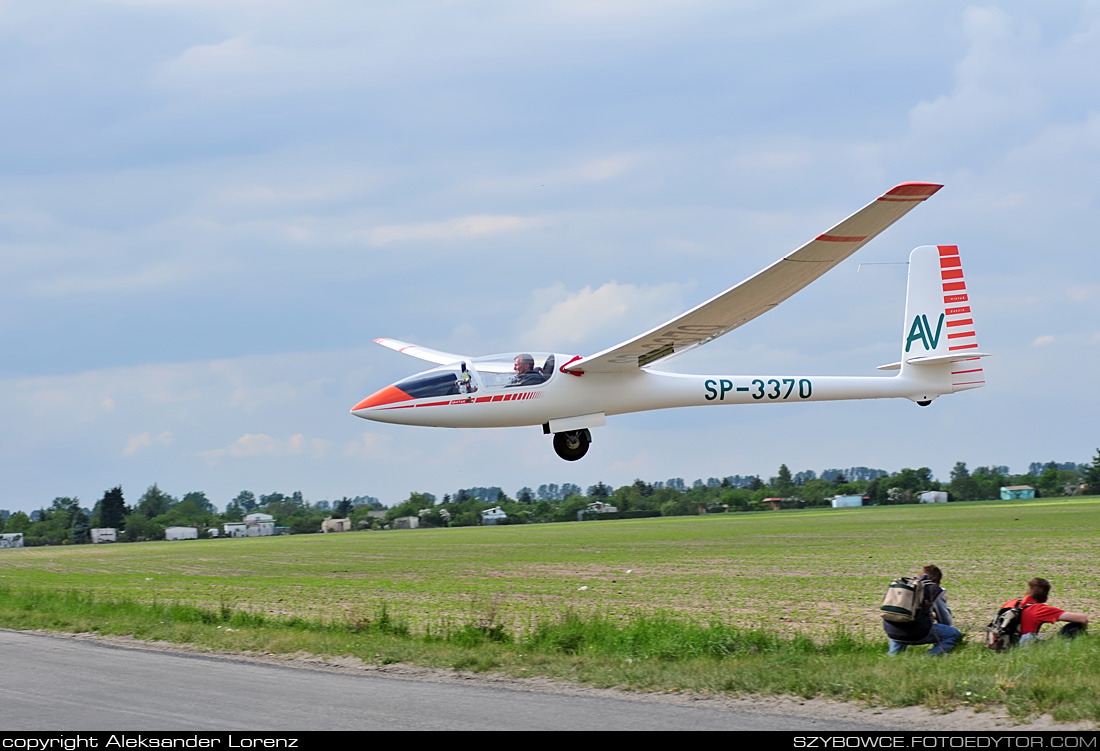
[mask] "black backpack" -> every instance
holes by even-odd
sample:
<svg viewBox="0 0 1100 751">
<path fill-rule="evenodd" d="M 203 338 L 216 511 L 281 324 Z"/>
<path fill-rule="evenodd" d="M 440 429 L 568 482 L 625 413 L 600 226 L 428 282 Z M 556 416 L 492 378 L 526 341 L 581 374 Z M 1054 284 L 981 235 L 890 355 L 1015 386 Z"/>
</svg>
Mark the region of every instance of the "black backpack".
<svg viewBox="0 0 1100 751">
<path fill-rule="evenodd" d="M 1017 644 L 1021 637 L 1021 624 L 1023 611 L 1030 607 L 1032 603 L 1022 604 L 1022 597 L 1010 605 L 1000 608 L 986 628 L 986 647 L 998 652 L 1003 651 Z"/>
</svg>

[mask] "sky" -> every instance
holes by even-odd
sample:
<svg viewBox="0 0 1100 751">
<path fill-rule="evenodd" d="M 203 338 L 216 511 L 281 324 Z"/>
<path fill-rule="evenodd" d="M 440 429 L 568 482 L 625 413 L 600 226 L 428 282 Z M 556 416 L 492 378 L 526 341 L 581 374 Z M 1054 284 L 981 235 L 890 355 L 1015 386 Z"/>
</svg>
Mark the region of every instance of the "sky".
<svg viewBox="0 0 1100 751">
<path fill-rule="evenodd" d="M 1096 256 L 1100 171 L 1100 1 L 967 3 L 948 1 L 525 0 L 521 3 L 487 1 L 112 0 L 0 2 L 0 509 L 31 511 L 67 495 L 89 507 L 118 484 L 131 504 L 152 484 L 173 495 L 202 490 L 220 508 L 242 491 L 301 493 L 311 501 L 369 494 L 392 506 L 414 491 L 441 495 L 472 486 L 528 487 L 755 475 L 865 466 L 892 471 L 927 466 L 944 482 L 957 461 L 1025 472 L 1034 461 L 1092 461 L 1100 407 L 1100 264 Z M 907 253 L 921 244 L 960 245 L 988 386 L 918 406 L 903 400 L 668 410 L 608 418 L 581 462 L 563 463 L 540 428 L 453 430 L 375 424 L 349 415 L 352 404 L 429 365 L 372 343 L 386 336 L 470 356 L 526 350 L 592 354 L 659 324 L 746 278 L 905 180 L 946 186 L 832 272 L 765 316 L 668 364 L 679 373 L 869 375 L 901 355 Z"/>
</svg>

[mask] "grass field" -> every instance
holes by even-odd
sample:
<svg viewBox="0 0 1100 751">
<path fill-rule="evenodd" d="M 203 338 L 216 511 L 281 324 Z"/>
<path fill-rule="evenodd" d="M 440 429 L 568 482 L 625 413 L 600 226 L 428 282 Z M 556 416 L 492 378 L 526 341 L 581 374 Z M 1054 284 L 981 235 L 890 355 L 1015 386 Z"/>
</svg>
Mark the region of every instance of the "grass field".
<svg viewBox="0 0 1100 751">
<path fill-rule="evenodd" d="M 1027 579 L 1040 574 L 1054 582 L 1051 604 L 1100 616 L 1096 576 L 1100 569 L 1100 498 L 1089 498 L 773 512 L 580 523 L 0 550 L 0 626 L 126 632 L 224 647 L 231 613 L 239 614 L 235 631 L 276 627 L 279 622 L 311 623 L 339 636 L 303 647 L 301 640 L 246 644 L 248 648 L 350 653 L 433 664 L 547 674 L 627 687 L 828 695 L 887 704 L 923 703 L 933 706 L 1000 702 L 1019 715 L 1051 710 L 1058 717 L 1100 720 L 1100 704 L 1073 696 L 1100 693 L 1092 684 L 1100 658 L 1091 636 L 1073 643 L 1043 645 L 1027 654 L 995 655 L 974 642 L 999 603 L 1022 592 Z M 957 624 L 973 641 L 933 667 L 918 654 L 888 661 L 876 608 L 891 577 L 918 571 L 926 562 L 940 565 Z M 195 626 L 161 633 L 121 622 L 122 603 L 156 605 L 151 624 L 164 626 L 164 606 L 195 607 L 224 617 L 195 617 Z M 668 652 L 631 652 L 612 631 L 634 628 L 670 634 L 683 627 L 684 660 Z M 539 632 L 568 614 L 579 629 L 558 658 L 531 655 Z M 468 628 L 500 638 L 491 644 L 458 644 L 461 656 L 422 635 L 454 635 Z M 690 630 L 711 627 L 696 655 L 689 655 Z M 377 629 L 382 610 L 400 629 Z M 61 604 L 77 592 L 82 606 Z M 56 617 L 46 617 L 51 599 L 58 605 Z M 66 621 L 62 615 L 79 611 L 82 619 Z"/>
</svg>

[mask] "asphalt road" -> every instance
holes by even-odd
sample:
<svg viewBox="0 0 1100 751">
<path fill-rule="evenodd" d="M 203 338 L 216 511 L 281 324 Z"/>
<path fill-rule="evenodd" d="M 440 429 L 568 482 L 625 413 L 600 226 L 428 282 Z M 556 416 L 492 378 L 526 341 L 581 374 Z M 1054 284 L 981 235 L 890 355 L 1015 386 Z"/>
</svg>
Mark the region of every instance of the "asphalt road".
<svg viewBox="0 0 1100 751">
<path fill-rule="evenodd" d="M 164 651 L 127 648 L 89 640 L 0 630 L 0 731 L 156 731 L 465 730 L 810 730 L 822 731 L 883 730 L 881 725 L 756 713 L 709 707 L 683 706 L 638 698 L 559 694 L 508 688 L 402 679 L 361 673 L 342 673 Z"/>
</svg>

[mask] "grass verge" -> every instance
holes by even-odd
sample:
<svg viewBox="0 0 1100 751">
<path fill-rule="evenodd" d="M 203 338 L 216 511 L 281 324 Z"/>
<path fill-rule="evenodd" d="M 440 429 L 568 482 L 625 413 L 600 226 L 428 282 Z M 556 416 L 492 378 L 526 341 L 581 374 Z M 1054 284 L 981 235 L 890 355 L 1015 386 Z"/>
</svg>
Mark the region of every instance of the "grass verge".
<svg viewBox="0 0 1100 751">
<path fill-rule="evenodd" d="M 1058 721 L 1100 721 L 1100 644 L 1092 637 L 1052 642 L 997 655 L 978 645 L 965 645 L 943 659 L 929 659 L 917 648 L 897 658 L 886 658 L 885 642 L 839 631 L 821 640 L 723 624 L 696 625 L 678 616 L 655 614 L 613 619 L 596 615 L 572 613 L 541 621 L 525 633 L 512 633 L 488 613 L 462 621 L 443 621 L 424 631 L 413 631 L 401 617 L 381 606 L 374 612 L 327 620 L 266 615 L 226 604 L 207 608 L 186 604 L 99 597 L 83 592 L 0 586 L 0 626 L 13 629 L 88 632 L 191 645 L 208 650 L 285 655 L 351 656 L 375 664 L 404 663 L 477 672 L 494 671 L 517 677 L 539 676 L 627 690 L 737 695 L 761 694 L 821 697 L 889 707 L 921 705 L 943 711 L 967 705 L 979 710 L 1002 705 L 1017 720 L 1048 712 Z"/>
</svg>

